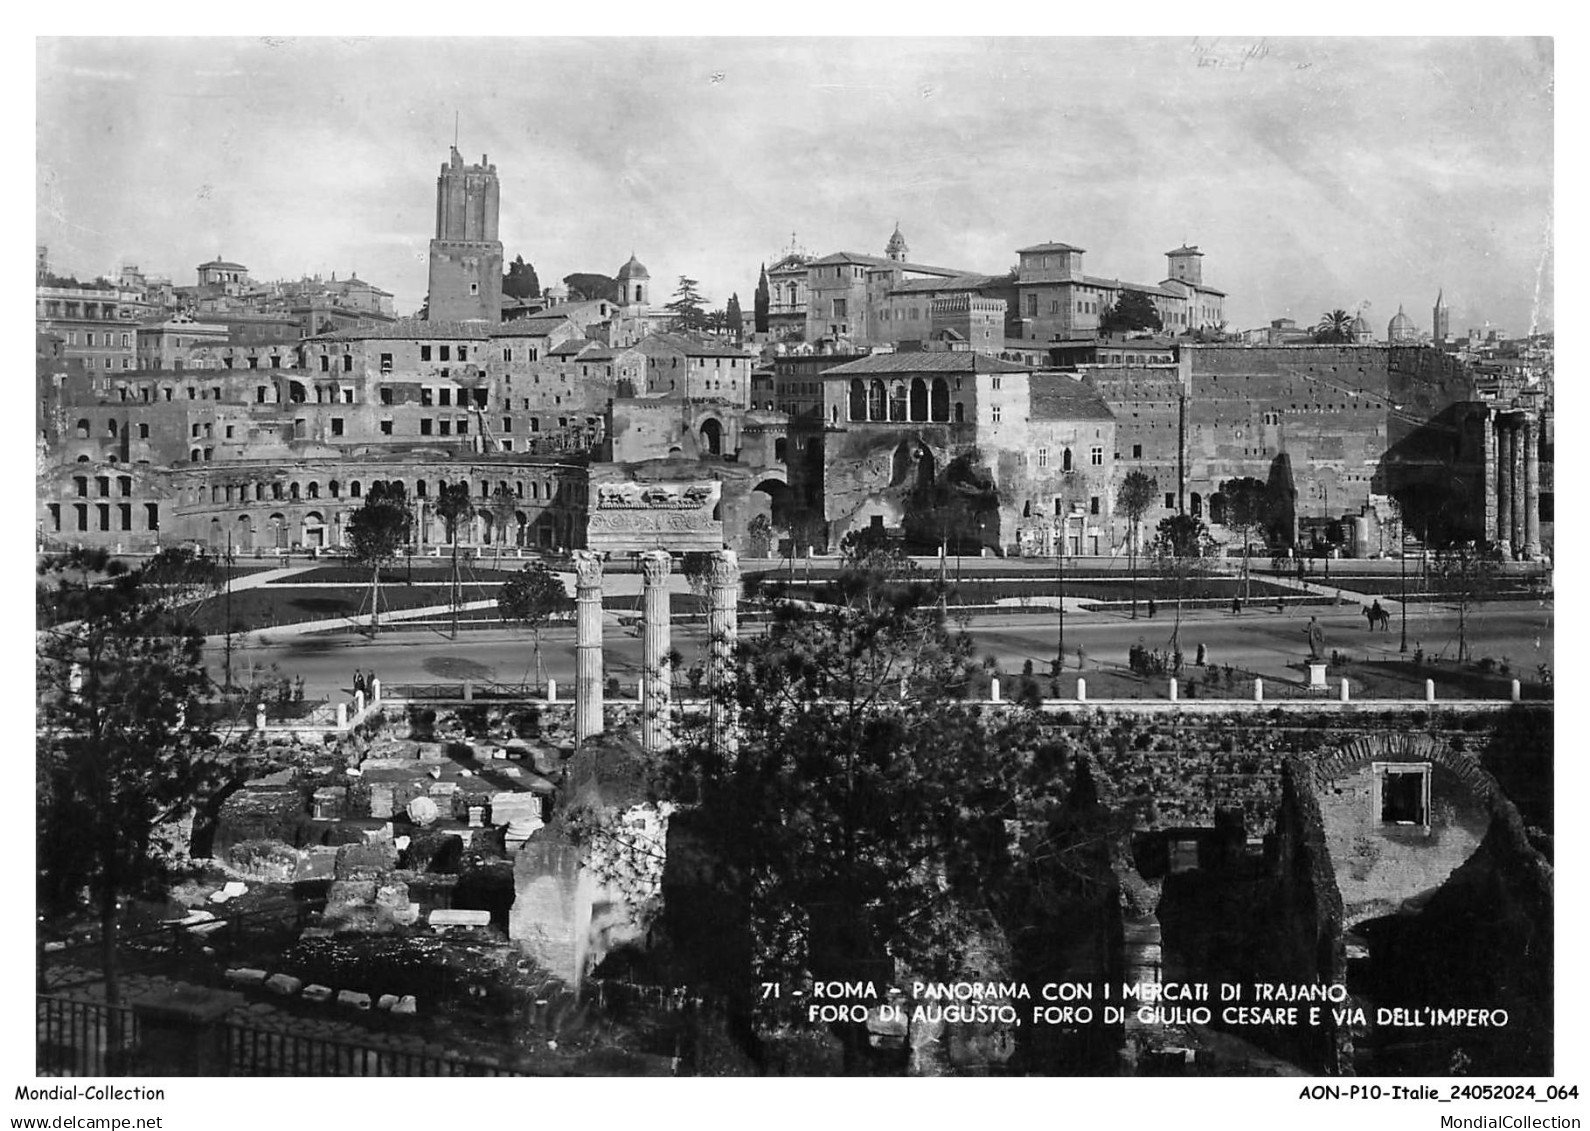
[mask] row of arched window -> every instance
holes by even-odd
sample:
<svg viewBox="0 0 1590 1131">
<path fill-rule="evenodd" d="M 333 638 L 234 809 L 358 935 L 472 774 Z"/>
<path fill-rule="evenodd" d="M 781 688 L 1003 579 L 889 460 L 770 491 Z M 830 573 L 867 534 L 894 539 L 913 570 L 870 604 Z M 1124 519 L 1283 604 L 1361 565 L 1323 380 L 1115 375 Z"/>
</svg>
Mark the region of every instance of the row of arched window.
<svg viewBox="0 0 1590 1131">
<path fill-rule="evenodd" d="M 858 378 L 851 380 L 849 391 L 849 419 L 853 421 L 926 422 L 949 422 L 951 418 L 950 393 L 947 381 L 943 378 L 934 378 L 931 384 L 919 377 L 909 381 L 897 380 L 887 384 L 881 379 L 872 379 L 870 383 Z M 956 422 L 964 422 L 964 406 L 957 401 L 954 408 Z"/>
<path fill-rule="evenodd" d="M 285 482 L 215 483 L 209 485 L 209 502 L 216 503 L 279 500 L 293 501 L 321 499 L 323 487 L 319 481 L 312 480 L 305 483 L 294 481 Z M 567 501 L 569 494 L 566 480 L 501 480 L 494 482 L 483 479 L 478 483 L 478 497 L 485 501 L 498 489 L 510 492 L 517 498 L 550 503 Z M 421 478 L 404 487 L 411 498 L 424 499 L 430 497 L 430 484 Z M 343 498 L 344 484 L 336 479 L 325 484 L 326 497 L 332 499 Z M 346 498 L 357 499 L 362 497 L 362 481 L 351 480 L 346 485 Z M 196 486 L 188 490 L 188 502 L 196 504 L 204 501 L 204 487 Z M 79 476 L 85 486 L 79 493 L 85 493 L 87 480 Z M 438 488 L 446 484 L 438 482 Z"/>
</svg>

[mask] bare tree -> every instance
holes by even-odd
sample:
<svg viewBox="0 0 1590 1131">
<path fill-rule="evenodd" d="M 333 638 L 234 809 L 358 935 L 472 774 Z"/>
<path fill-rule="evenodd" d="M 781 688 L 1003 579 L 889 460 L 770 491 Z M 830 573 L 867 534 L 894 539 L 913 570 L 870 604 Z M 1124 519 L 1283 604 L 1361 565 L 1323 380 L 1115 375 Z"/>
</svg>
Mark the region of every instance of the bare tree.
<svg viewBox="0 0 1590 1131">
<path fill-rule="evenodd" d="M 1127 516 L 1129 524 L 1129 556 L 1131 571 L 1131 616 L 1137 618 L 1137 568 L 1140 549 L 1141 524 L 1144 516 L 1153 504 L 1158 491 L 1157 479 L 1143 472 L 1134 470 L 1124 477 L 1118 490 L 1116 502 L 1117 509 Z"/>
</svg>

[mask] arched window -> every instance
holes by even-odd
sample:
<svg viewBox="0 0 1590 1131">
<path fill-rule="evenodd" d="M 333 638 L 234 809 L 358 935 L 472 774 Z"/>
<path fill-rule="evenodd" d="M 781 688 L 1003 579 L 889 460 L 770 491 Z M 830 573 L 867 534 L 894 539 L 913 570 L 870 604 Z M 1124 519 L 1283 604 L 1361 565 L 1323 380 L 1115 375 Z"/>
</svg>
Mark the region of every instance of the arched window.
<svg viewBox="0 0 1590 1131">
<path fill-rule="evenodd" d="M 262 385 L 256 387 L 256 403 L 262 404 L 267 402 L 267 386 Z"/>
<path fill-rule="evenodd" d="M 86 418 L 82 418 L 77 421 L 76 426 L 77 438 L 82 439 L 87 439 L 90 435 L 90 421 Z"/>
<path fill-rule="evenodd" d="M 1202 499 L 1199 493 L 1195 492 L 1190 495 L 1190 512 L 1193 518 L 1202 518 Z"/>
<path fill-rule="evenodd" d="M 307 486 L 307 497 L 311 499 L 319 499 L 319 486 L 318 482 L 311 481 Z"/>
<path fill-rule="evenodd" d="M 928 403 L 928 391 L 926 382 L 920 378 L 913 378 L 910 385 L 910 396 L 909 413 L 911 421 L 925 421 L 929 420 Z"/>
<path fill-rule="evenodd" d="M 775 459 L 781 462 L 787 460 L 787 439 L 783 437 L 775 438 Z"/>
<path fill-rule="evenodd" d="M 328 489 L 330 497 L 334 499 L 340 497 L 340 482 L 336 480 L 331 480 L 328 484 Z"/>
<path fill-rule="evenodd" d="M 908 400 L 907 388 L 904 382 L 898 381 L 891 386 L 890 394 L 889 417 L 890 421 L 903 422 L 907 420 Z"/>
<path fill-rule="evenodd" d="M 865 420 L 867 416 L 866 394 L 865 383 L 860 379 L 851 379 L 849 391 L 848 419 L 858 421 Z"/>
<path fill-rule="evenodd" d="M 831 423 L 837 424 L 838 420 L 838 409 L 836 405 L 831 408 Z"/>
<path fill-rule="evenodd" d="M 874 421 L 882 421 L 886 419 L 886 395 L 884 383 L 879 379 L 875 379 L 870 383 L 868 402 L 868 419 Z"/>
<path fill-rule="evenodd" d="M 948 422 L 950 418 L 949 399 L 949 390 L 947 382 L 942 378 L 935 378 L 932 383 L 931 396 L 931 420 L 937 422 Z"/>
<path fill-rule="evenodd" d="M 290 484 L 289 491 L 289 498 L 292 500 L 298 500 L 300 497 L 300 484 L 296 481 Z"/>
<path fill-rule="evenodd" d="M 961 402 L 956 402 L 954 406 L 954 419 L 956 423 L 964 423 L 964 404 Z"/>
<path fill-rule="evenodd" d="M 1062 459 L 1062 466 L 1061 470 L 1064 472 L 1069 472 L 1073 470 L 1073 455 L 1071 449 L 1067 448 L 1063 450 Z"/>
<path fill-rule="evenodd" d="M 717 420 L 708 418 L 701 427 L 701 436 L 704 453 L 713 456 L 722 456 L 722 427 Z"/>
<path fill-rule="evenodd" d="M 107 431 L 109 436 L 114 439 L 118 434 L 118 426 L 115 419 L 111 419 L 107 421 Z"/>
<path fill-rule="evenodd" d="M 350 497 L 355 498 L 361 497 L 361 485 L 359 481 L 351 481 L 349 492 Z"/>
</svg>

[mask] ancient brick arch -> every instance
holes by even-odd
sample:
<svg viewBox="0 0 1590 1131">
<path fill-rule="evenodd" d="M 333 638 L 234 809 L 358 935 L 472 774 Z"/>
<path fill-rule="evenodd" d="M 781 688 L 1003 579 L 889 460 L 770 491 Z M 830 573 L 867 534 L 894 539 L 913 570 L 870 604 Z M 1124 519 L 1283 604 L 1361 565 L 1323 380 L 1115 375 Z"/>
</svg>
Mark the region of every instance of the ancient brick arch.
<svg viewBox="0 0 1590 1131">
<path fill-rule="evenodd" d="M 1490 774 L 1468 755 L 1455 752 L 1446 744 L 1428 735 L 1402 732 L 1385 732 L 1365 735 L 1351 741 L 1331 753 L 1319 757 L 1312 765 L 1314 780 L 1321 785 L 1346 776 L 1375 761 L 1400 762 L 1428 762 L 1442 767 L 1458 779 L 1478 798 L 1491 802 L 1499 796 L 1499 787 Z"/>
</svg>

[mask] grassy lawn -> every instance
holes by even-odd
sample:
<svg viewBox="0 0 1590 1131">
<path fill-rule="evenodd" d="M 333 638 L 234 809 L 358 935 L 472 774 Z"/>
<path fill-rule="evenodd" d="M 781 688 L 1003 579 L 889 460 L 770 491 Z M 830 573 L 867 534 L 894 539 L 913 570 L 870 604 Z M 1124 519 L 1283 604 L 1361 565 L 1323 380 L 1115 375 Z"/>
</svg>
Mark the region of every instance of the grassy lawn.
<svg viewBox="0 0 1590 1131">
<path fill-rule="evenodd" d="M 1000 601 L 1059 596 L 1063 588 L 1056 578 L 1010 579 L 963 579 L 957 583 L 952 576 L 949 580 L 948 599 L 951 604 L 993 605 Z M 1068 572 L 1063 587 L 1065 597 L 1107 601 L 1129 601 L 1132 593 L 1132 584 L 1126 576 L 1112 575 L 1108 581 L 1095 578 L 1074 579 Z M 1189 600 L 1214 600 L 1228 602 L 1243 591 L 1242 580 L 1234 578 L 1219 577 L 1199 580 L 1182 596 Z M 1136 586 L 1138 601 L 1145 601 L 1152 597 L 1162 604 L 1175 600 L 1175 591 L 1167 582 L 1141 577 Z M 798 575 L 796 583 L 784 592 L 788 597 L 820 601 L 833 600 L 833 594 L 829 586 L 816 581 L 808 587 Z M 1253 578 L 1248 585 L 1251 600 L 1258 603 L 1279 596 L 1299 596 L 1298 590 Z M 783 580 L 764 575 L 767 579 L 763 585 L 764 592 L 774 592 L 783 587 Z"/>
<path fill-rule="evenodd" d="M 329 565 L 312 569 L 272 583 L 285 586 L 325 584 L 368 585 L 371 572 L 363 567 L 351 565 Z M 411 572 L 406 564 L 401 563 L 384 567 L 381 572 L 382 585 L 405 585 L 411 578 L 414 584 L 449 585 L 451 577 L 451 563 L 438 564 L 432 558 L 421 564 L 415 564 Z M 499 583 L 512 577 L 521 568 L 512 564 L 501 570 L 476 566 L 461 560 L 459 567 L 460 582 L 484 582 Z"/>
<path fill-rule="evenodd" d="M 240 632 L 308 621 L 358 615 L 368 612 L 369 586 L 334 588 L 296 588 L 289 586 L 271 586 L 234 592 L 231 598 L 231 631 Z M 405 609 L 445 604 L 450 600 L 450 586 L 384 585 L 381 590 L 381 609 Z M 194 612 L 192 618 L 196 627 L 206 635 L 227 632 L 225 597 L 207 598 Z M 466 601 L 495 599 L 498 586 L 465 584 L 460 587 L 461 600 Z"/>
</svg>

